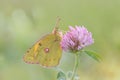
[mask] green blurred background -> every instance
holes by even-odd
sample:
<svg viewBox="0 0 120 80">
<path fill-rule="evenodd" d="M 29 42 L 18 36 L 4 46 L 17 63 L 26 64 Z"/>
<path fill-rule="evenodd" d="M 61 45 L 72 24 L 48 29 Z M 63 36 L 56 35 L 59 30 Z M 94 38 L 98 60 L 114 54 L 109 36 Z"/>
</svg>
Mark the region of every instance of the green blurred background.
<svg viewBox="0 0 120 80">
<path fill-rule="evenodd" d="M 53 69 L 47 69 L 43 68 L 38 65 L 33 65 L 27 64 L 23 62 L 22 58 L 27 49 L 36 41 L 42 36 L 50 32 L 51 32 L 54 27 L 56 21 L 56 17 L 59 16 L 61 17 L 60 29 L 64 31 L 67 30 L 69 25 L 83 25 L 87 27 L 89 31 L 90 31 L 94 34 L 93 35 L 95 42 L 91 47 L 86 48 L 87 50 L 91 49 L 97 52 L 102 56 L 103 60 L 101 63 L 98 63 L 84 54 L 81 55 L 80 59 L 80 63 L 78 73 L 80 76 L 80 80 L 120 80 L 120 8 L 120 0 L 0 0 L 0 80 L 56 80 L 56 78 L 57 72 Z M 63 58 L 62 56 L 61 64 L 58 66 L 61 68 L 67 73 L 68 71 L 72 70 L 74 62 L 74 56 L 71 54 L 63 53 Z"/>
</svg>

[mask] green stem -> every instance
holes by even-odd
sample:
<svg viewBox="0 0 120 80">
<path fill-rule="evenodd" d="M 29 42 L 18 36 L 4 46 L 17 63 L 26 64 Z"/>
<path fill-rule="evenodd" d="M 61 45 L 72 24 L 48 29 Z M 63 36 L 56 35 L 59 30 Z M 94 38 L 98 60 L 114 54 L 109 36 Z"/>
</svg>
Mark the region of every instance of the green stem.
<svg viewBox="0 0 120 80">
<path fill-rule="evenodd" d="M 73 71 L 73 74 L 71 80 L 74 80 L 75 75 L 78 67 L 79 61 L 79 60 L 78 56 L 79 58 L 78 54 L 75 54 L 75 63 Z"/>
</svg>

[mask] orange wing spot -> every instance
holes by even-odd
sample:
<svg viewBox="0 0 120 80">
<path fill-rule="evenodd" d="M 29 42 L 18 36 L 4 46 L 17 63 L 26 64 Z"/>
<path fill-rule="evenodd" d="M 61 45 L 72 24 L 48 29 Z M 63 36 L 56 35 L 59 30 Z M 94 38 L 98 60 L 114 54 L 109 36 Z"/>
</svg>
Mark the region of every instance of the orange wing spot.
<svg viewBox="0 0 120 80">
<path fill-rule="evenodd" d="M 36 52 L 39 46 L 37 45 L 39 44 L 36 44 L 34 50 L 34 52 Z"/>
<path fill-rule="evenodd" d="M 36 52 L 38 49 L 39 45 L 37 43 L 34 48 L 34 56 L 36 57 L 38 53 Z"/>
</svg>

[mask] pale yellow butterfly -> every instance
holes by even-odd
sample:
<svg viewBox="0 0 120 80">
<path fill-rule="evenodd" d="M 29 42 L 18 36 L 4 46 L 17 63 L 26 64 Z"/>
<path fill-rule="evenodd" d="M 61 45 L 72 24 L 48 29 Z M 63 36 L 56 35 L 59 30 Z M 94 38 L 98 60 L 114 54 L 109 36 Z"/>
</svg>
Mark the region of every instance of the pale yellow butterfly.
<svg viewBox="0 0 120 80">
<path fill-rule="evenodd" d="M 29 48 L 24 56 L 24 58 L 23 58 L 26 63 L 35 64 L 39 64 L 44 67 L 54 67 L 58 65 L 60 61 L 62 54 L 62 49 L 60 45 L 61 37 L 61 36 L 58 30 L 58 24 L 60 20 L 60 18 L 58 18 L 56 25 L 53 31 L 51 32 L 53 33 L 48 34 L 43 37 L 38 41 L 30 48 Z"/>
</svg>

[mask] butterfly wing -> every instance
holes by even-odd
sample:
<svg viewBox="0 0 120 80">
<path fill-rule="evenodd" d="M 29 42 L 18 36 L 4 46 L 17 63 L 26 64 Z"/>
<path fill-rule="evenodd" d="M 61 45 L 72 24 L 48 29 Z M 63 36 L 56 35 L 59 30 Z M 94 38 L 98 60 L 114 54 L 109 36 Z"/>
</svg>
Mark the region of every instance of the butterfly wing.
<svg viewBox="0 0 120 80">
<path fill-rule="evenodd" d="M 45 36 L 41 39 L 35 44 L 34 44 L 32 48 L 30 48 L 24 56 L 24 61 L 28 63 L 37 64 L 39 64 L 45 67 L 53 67 L 58 65 L 62 54 L 62 50 L 60 44 L 61 38 L 60 36 L 56 34 L 56 35 L 52 33 L 50 34 L 49 34 Z"/>
</svg>

